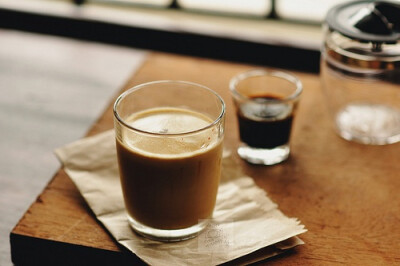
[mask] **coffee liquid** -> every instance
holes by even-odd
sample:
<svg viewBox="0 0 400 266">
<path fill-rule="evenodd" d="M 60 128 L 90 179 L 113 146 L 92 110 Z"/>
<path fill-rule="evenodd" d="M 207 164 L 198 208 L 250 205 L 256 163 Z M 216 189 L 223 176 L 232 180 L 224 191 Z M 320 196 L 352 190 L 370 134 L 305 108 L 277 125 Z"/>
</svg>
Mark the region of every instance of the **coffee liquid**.
<svg viewBox="0 0 400 266">
<path fill-rule="evenodd" d="M 271 96 L 256 96 L 251 97 L 253 102 L 243 103 L 238 109 L 237 113 L 239 125 L 240 139 L 250 147 L 258 148 L 271 149 L 288 143 L 289 141 L 293 117 L 292 107 L 286 103 L 262 104 L 263 101 L 271 99 L 277 99 L 277 97 Z"/>
<path fill-rule="evenodd" d="M 122 135 L 122 142 L 117 140 L 117 150 L 121 181 L 127 211 L 129 216 L 141 224 L 154 228 L 168 230 L 185 228 L 198 224 L 199 220 L 211 218 L 215 204 L 221 169 L 222 147 L 222 139 L 218 137 L 217 128 L 211 128 L 189 136 L 182 135 L 174 136 L 152 136 L 139 133 Z M 152 132 L 176 134 L 205 127 L 212 122 L 209 118 L 199 113 L 177 108 L 158 108 L 145 111 L 134 115 L 128 119 L 129 124 L 138 129 Z"/>
</svg>

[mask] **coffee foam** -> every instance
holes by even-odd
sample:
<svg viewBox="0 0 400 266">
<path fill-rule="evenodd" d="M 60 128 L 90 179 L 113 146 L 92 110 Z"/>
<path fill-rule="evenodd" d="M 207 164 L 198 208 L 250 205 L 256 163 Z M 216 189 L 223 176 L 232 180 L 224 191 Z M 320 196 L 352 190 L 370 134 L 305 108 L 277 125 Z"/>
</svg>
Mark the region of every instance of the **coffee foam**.
<svg viewBox="0 0 400 266">
<path fill-rule="evenodd" d="M 213 127 L 189 134 L 182 134 L 186 132 L 191 132 L 205 128 L 212 123 L 211 119 L 200 113 L 184 109 L 176 108 L 154 108 L 134 114 L 126 120 L 129 125 L 139 130 L 156 134 L 147 134 L 140 132 L 128 130 L 124 135 L 123 140 L 124 145 L 132 151 L 151 157 L 173 158 L 191 156 L 207 151 L 219 143 L 218 136 L 218 132 L 217 128 Z M 180 134 L 182 135 L 170 135 L 172 134 Z"/>
</svg>

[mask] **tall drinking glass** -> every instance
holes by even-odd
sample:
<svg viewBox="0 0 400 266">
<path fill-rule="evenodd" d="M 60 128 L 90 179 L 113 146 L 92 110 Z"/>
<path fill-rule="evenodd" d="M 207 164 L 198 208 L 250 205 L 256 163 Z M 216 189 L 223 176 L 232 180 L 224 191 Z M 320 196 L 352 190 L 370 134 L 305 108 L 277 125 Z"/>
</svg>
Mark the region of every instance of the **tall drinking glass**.
<svg viewBox="0 0 400 266">
<path fill-rule="evenodd" d="M 193 237 L 206 227 L 208 220 L 212 217 L 220 178 L 224 131 L 225 105 L 221 97 L 207 87 L 193 83 L 181 81 L 157 81 L 136 86 L 119 96 L 114 104 L 114 115 L 117 152 L 121 183 L 129 223 L 136 232 L 149 238 L 162 241 L 177 241 Z"/>
</svg>

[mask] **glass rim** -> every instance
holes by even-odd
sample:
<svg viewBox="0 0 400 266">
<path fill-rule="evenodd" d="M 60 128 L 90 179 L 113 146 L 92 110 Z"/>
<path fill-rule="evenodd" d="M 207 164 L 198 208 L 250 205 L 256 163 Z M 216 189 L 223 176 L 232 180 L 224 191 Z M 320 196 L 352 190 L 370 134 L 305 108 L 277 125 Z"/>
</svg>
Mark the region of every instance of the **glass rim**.
<svg viewBox="0 0 400 266">
<path fill-rule="evenodd" d="M 303 91 L 303 87 L 302 83 L 298 78 L 293 75 L 283 71 L 273 70 L 275 71 L 269 71 L 261 69 L 248 70 L 250 71 L 243 72 L 235 76 L 230 80 L 229 87 L 230 90 L 234 96 L 240 99 L 250 101 L 254 100 L 254 99 L 243 94 L 236 90 L 237 85 L 242 81 L 248 78 L 255 77 L 268 76 L 280 78 L 284 79 L 295 85 L 295 90 L 288 96 L 277 99 L 263 99 L 263 103 L 272 103 L 290 101 L 297 99 Z"/>
<path fill-rule="evenodd" d="M 140 133 L 145 134 L 156 136 L 170 136 L 168 137 L 178 136 L 189 135 L 201 132 L 210 128 L 211 128 L 220 122 L 223 118 L 225 114 L 226 110 L 225 102 L 220 95 L 211 89 L 206 86 L 196 83 L 187 81 L 177 80 L 156 80 L 158 81 L 153 81 L 139 84 L 130 88 L 119 95 L 115 101 L 113 106 L 113 110 L 114 118 L 125 127 L 131 130 L 136 131 Z M 187 85 L 203 89 L 208 92 L 214 95 L 218 99 L 221 104 L 221 110 L 219 114 L 216 119 L 215 119 L 206 126 L 202 127 L 198 129 L 179 133 L 164 133 L 152 132 L 136 128 L 128 124 L 122 119 L 117 110 L 120 103 L 127 95 L 151 85 L 160 84 L 166 84 L 169 83 L 173 83 Z"/>
</svg>

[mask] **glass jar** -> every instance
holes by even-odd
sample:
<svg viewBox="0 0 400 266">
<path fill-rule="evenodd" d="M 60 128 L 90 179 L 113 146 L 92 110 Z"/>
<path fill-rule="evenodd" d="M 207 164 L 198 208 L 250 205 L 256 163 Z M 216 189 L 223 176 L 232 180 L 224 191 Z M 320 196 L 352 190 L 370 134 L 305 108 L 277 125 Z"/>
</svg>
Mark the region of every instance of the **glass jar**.
<svg viewBox="0 0 400 266">
<path fill-rule="evenodd" d="M 378 2 L 362 1 L 339 5 L 329 11 L 326 19 L 324 44 L 321 53 L 321 65 L 320 72 L 323 90 L 333 119 L 334 125 L 339 135 L 345 139 L 365 144 L 388 144 L 400 141 L 400 6 L 389 2 Z"/>
</svg>

